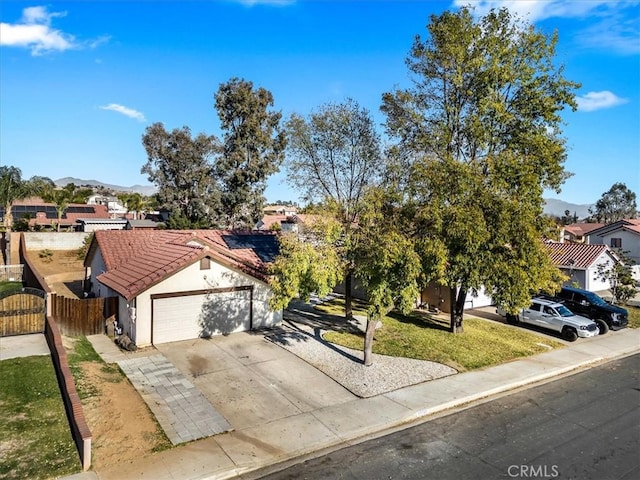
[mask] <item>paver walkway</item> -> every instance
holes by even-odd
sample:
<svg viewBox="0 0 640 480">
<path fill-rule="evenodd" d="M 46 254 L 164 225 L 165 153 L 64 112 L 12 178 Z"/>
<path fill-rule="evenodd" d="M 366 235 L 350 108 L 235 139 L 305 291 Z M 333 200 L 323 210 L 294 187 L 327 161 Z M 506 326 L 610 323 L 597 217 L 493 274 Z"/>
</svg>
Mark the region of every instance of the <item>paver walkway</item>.
<svg viewBox="0 0 640 480">
<path fill-rule="evenodd" d="M 120 360 L 117 362 L 150 408 L 171 442 L 175 445 L 232 430 L 231 426 L 223 416 L 215 409 L 198 388 L 194 385 L 162 354 Z"/>
</svg>

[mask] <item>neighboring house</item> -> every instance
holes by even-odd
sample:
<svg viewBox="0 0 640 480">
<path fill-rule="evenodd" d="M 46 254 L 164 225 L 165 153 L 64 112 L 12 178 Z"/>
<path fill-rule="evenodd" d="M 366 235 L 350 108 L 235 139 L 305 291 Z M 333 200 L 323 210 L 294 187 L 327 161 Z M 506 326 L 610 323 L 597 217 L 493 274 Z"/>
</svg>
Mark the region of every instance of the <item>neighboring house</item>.
<svg viewBox="0 0 640 480">
<path fill-rule="evenodd" d="M 418 303 L 423 306 L 432 309 L 436 308 L 441 311 L 447 313 L 451 312 L 450 288 L 446 286 L 440 285 L 435 282 L 431 282 L 420 294 L 420 298 L 418 299 Z M 485 291 L 483 287 L 475 294 L 471 291 L 468 292 L 464 308 L 464 310 L 488 306 L 493 304 L 491 297 Z"/>
<path fill-rule="evenodd" d="M 562 243 L 587 243 L 587 237 L 590 232 L 605 225 L 601 223 L 575 223 L 564 226 L 561 228 L 560 241 Z"/>
<path fill-rule="evenodd" d="M 81 218 L 76 221 L 78 225 L 76 230 L 86 232 L 94 232 L 100 230 L 121 230 L 126 227 L 128 220 L 124 219 L 100 218 Z"/>
<path fill-rule="evenodd" d="M 163 222 L 155 221 L 151 219 L 146 218 L 139 220 L 125 220 L 126 224 L 124 228 L 127 230 L 154 229 L 164 228 L 165 224 Z"/>
<path fill-rule="evenodd" d="M 545 244 L 553 262 L 569 279 L 563 284 L 568 285 L 578 284 L 579 288 L 595 292 L 610 288 L 609 282 L 598 277 L 598 267 L 609 268 L 619 260 L 615 253 L 607 245 L 599 245 L 564 243 L 548 241 Z"/>
<path fill-rule="evenodd" d="M 605 245 L 591 245 L 579 243 L 566 243 L 547 241 L 545 245 L 554 264 L 569 278 L 564 285 L 570 285 L 577 283 L 581 288 L 591 291 L 607 290 L 610 286 L 608 282 L 598 278 L 598 268 L 601 264 L 606 268 L 614 264 L 618 259 L 614 252 Z M 439 285 L 432 281 L 422 292 L 418 301 L 424 307 L 436 308 L 447 313 L 451 311 L 450 291 L 448 287 Z M 472 290 L 468 292 L 464 308 L 469 309 L 492 305 L 492 299 L 490 294 L 483 287 L 474 294 Z"/>
<path fill-rule="evenodd" d="M 268 284 L 267 265 L 275 258 L 278 249 L 276 235 L 269 233 L 241 233 L 213 230 L 125 230 L 121 231 L 96 231 L 84 262 L 90 281 L 88 291 L 99 297 L 117 296 L 119 300 L 118 322 L 121 329 L 139 346 L 183 340 L 274 326 L 282 320 L 282 311 L 270 311 L 268 301 L 272 293 Z"/>
<path fill-rule="evenodd" d="M 92 195 L 87 199 L 87 204 L 92 205 L 102 205 L 106 206 L 109 212 L 111 218 L 113 219 L 127 216 L 128 213 L 126 207 L 122 205 L 118 198 L 112 195 Z"/>
<path fill-rule="evenodd" d="M 263 208 L 263 213 L 266 215 L 282 215 L 286 217 L 294 215 L 297 213 L 297 207 L 290 205 L 270 205 Z"/>
<path fill-rule="evenodd" d="M 634 279 L 640 281 L 640 219 L 627 219 L 605 225 L 588 233 L 588 243 L 602 245 L 607 245 L 612 248 L 621 250 L 634 264 L 632 268 Z"/>
<path fill-rule="evenodd" d="M 295 215 L 266 215 L 260 220 L 256 226 L 256 230 L 267 231 L 276 229 L 284 233 L 288 232 L 299 233 L 304 233 L 305 228 L 313 222 L 317 215 L 305 214 L 297 214 Z M 279 225 L 276 227 L 273 225 Z"/>
<path fill-rule="evenodd" d="M 14 223 L 25 217 L 29 218 L 29 226 L 32 228 L 55 229 L 58 222 L 58 215 L 55 203 L 48 203 L 37 197 L 31 197 L 23 200 L 17 200 L 12 203 L 11 211 Z M 77 221 L 80 219 L 109 219 L 110 217 L 106 206 L 97 204 L 93 205 L 81 204 L 69 204 L 65 210 L 60 221 L 60 226 L 61 230 L 76 229 L 78 226 Z M 4 217 L 5 211 L 4 207 L 0 207 L 0 217 Z"/>
</svg>

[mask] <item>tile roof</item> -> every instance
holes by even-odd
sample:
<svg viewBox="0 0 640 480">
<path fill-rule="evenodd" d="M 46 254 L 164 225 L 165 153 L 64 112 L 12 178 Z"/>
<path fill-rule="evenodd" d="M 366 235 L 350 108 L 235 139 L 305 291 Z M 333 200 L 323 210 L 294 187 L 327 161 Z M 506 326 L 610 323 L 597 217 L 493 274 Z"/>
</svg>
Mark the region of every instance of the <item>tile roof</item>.
<svg viewBox="0 0 640 480">
<path fill-rule="evenodd" d="M 263 232 L 237 232 L 218 230 L 141 230 L 107 230 L 95 232 L 95 238 L 84 265 L 88 266 L 94 251 L 99 248 L 106 266 L 106 272 L 97 276 L 98 281 L 117 292 L 127 299 L 131 299 L 140 293 L 198 260 L 207 257 L 226 266 L 243 272 L 263 282 L 268 282 L 266 264 L 273 260 L 277 252 L 277 240 L 275 234 Z"/>
<path fill-rule="evenodd" d="M 17 200 L 12 203 L 12 213 L 14 218 L 14 222 L 28 214 L 32 217 L 29 222 L 30 225 L 50 226 L 58 223 L 56 207 L 54 203 L 48 203 L 37 197 L 31 197 L 21 200 Z M 66 209 L 60 222 L 61 226 L 75 226 L 78 219 L 109 219 L 110 215 L 105 205 L 69 204 Z M 0 215 L 4 215 L 4 207 L 0 207 Z"/>
<path fill-rule="evenodd" d="M 600 223 L 576 223 L 570 224 L 563 227 L 566 231 L 571 233 L 576 236 L 583 236 L 592 231 L 601 228 L 606 224 Z"/>
<path fill-rule="evenodd" d="M 634 233 L 640 234 L 640 219 L 624 219 L 619 221 L 612 223 L 604 225 L 598 229 L 594 230 L 589 233 L 591 235 L 605 235 L 616 231 L 617 230 L 625 230 L 630 231 Z"/>
<path fill-rule="evenodd" d="M 549 253 L 554 264 L 560 267 L 564 267 L 578 269 L 586 269 L 592 266 L 597 259 L 605 252 L 615 258 L 615 254 L 611 251 L 607 245 L 591 244 L 562 243 L 549 241 L 545 241 L 545 245 Z"/>
</svg>

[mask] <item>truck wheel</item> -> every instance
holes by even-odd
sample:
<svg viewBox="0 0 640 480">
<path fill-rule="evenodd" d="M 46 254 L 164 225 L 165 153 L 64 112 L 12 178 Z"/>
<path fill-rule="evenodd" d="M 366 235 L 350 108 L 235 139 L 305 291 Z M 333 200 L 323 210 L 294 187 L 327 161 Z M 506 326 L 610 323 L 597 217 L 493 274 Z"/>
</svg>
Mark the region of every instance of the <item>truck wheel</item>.
<svg viewBox="0 0 640 480">
<path fill-rule="evenodd" d="M 577 333 L 574 329 L 566 327 L 565 327 L 562 332 L 562 337 L 567 341 L 572 342 L 576 341 L 578 337 Z"/>
<path fill-rule="evenodd" d="M 517 325 L 520 323 L 519 316 L 517 315 L 507 314 L 506 317 L 507 323 L 511 325 Z"/>
<path fill-rule="evenodd" d="M 603 335 L 609 332 L 609 327 L 607 323 L 603 320 L 599 319 L 594 320 L 594 321 L 598 327 L 599 333 L 599 335 Z"/>
</svg>

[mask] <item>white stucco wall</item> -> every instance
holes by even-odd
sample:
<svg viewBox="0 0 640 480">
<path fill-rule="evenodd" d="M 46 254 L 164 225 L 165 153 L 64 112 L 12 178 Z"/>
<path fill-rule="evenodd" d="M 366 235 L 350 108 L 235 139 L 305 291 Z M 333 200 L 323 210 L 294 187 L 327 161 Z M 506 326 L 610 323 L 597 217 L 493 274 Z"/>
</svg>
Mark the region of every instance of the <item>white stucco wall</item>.
<svg viewBox="0 0 640 480">
<path fill-rule="evenodd" d="M 593 235 L 589 236 L 589 242 L 593 244 L 603 244 L 611 246 L 611 238 L 620 238 L 622 243 L 622 251 L 633 260 L 634 260 L 636 264 L 640 264 L 640 235 L 632 232 L 621 229 L 601 236 Z"/>
<path fill-rule="evenodd" d="M 201 270 L 199 260 L 177 273 L 142 293 L 134 300 L 128 301 L 121 297 L 119 304 L 119 321 L 123 329 L 138 346 L 143 347 L 151 344 L 151 324 L 152 304 L 151 295 L 158 294 L 174 293 L 230 287 L 254 286 L 253 295 L 253 328 L 270 327 L 282 321 L 282 310 L 274 312 L 269 309 L 268 302 L 271 292 L 268 285 L 242 272 L 231 269 L 211 261 L 209 270 Z M 91 263 L 92 281 L 92 291 L 98 296 L 113 296 L 117 294 L 94 279 L 105 270 L 105 265 L 99 250 L 94 255 Z"/>
<path fill-rule="evenodd" d="M 220 288 L 245 286 L 254 285 L 253 297 L 253 328 L 270 327 L 282 321 L 282 311 L 274 312 L 269 309 L 268 301 L 270 296 L 270 288 L 264 283 L 242 272 L 233 270 L 212 261 L 210 270 L 200 270 L 200 262 L 196 262 L 139 295 L 136 302 L 137 317 L 136 322 L 136 338 L 135 343 L 139 346 L 151 345 L 151 312 L 152 306 L 151 295 L 156 294 L 182 292 Z"/>
</svg>

